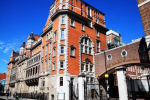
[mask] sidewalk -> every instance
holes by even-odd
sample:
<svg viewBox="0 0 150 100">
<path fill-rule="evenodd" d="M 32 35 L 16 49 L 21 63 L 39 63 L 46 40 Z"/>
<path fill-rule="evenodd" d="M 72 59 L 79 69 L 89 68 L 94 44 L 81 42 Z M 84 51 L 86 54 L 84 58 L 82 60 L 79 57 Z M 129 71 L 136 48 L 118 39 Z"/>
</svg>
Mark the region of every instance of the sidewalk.
<svg viewBox="0 0 150 100">
<path fill-rule="evenodd" d="M 16 100 L 16 99 L 12 97 L 8 97 L 8 99 L 7 98 L 6 96 L 0 96 L 0 100 L 12 100 Z M 23 98 L 19 98 L 19 100 L 37 100 L 35 99 Z"/>
</svg>

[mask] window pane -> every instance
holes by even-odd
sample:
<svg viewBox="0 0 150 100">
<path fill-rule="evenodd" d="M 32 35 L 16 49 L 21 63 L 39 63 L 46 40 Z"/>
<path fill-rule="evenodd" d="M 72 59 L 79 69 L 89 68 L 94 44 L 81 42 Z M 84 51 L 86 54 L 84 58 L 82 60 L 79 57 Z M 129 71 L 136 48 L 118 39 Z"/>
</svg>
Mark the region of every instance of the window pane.
<svg viewBox="0 0 150 100">
<path fill-rule="evenodd" d="M 92 54 L 92 51 L 91 53 L 92 49 L 93 48 L 89 48 L 89 54 Z"/>
<path fill-rule="evenodd" d="M 75 51 L 73 47 L 71 47 L 71 56 L 75 56 L 75 52 L 74 54 Z"/>
<path fill-rule="evenodd" d="M 81 51 L 83 54 L 83 45 L 81 45 Z"/>
<path fill-rule="evenodd" d="M 62 20 L 62 24 L 65 24 L 65 17 L 63 15 Z"/>
<path fill-rule="evenodd" d="M 60 68 L 63 68 L 63 61 L 60 61 Z"/>
<path fill-rule="evenodd" d="M 81 71 L 85 70 L 84 69 L 84 64 L 82 64 L 81 67 Z"/>
<path fill-rule="evenodd" d="M 63 77 L 60 77 L 60 86 L 63 86 Z"/>
<path fill-rule="evenodd" d="M 85 39 L 85 44 L 87 44 L 87 39 Z"/>
<path fill-rule="evenodd" d="M 75 20 L 71 19 L 71 26 L 74 26 L 74 21 Z"/>
<path fill-rule="evenodd" d="M 64 39 L 64 29 L 62 29 L 61 32 L 61 39 Z"/>
<path fill-rule="evenodd" d="M 86 71 L 88 71 L 88 64 L 86 64 Z"/>
<path fill-rule="evenodd" d="M 93 69 L 93 65 L 90 65 L 90 70 L 92 73 Z"/>
<path fill-rule="evenodd" d="M 88 47 L 85 47 L 85 53 L 87 53 L 87 51 Z"/>
<path fill-rule="evenodd" d="M 64 47 L 61 47 L 61 54 L 65 53 L 64 52 Z"/>
</svg>

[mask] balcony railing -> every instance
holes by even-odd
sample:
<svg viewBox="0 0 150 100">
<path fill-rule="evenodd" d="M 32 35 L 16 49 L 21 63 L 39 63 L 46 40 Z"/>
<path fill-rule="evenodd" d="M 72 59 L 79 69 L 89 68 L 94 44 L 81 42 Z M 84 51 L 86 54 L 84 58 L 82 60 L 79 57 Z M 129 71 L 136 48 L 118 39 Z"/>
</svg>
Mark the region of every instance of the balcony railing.
<svg viewBox="0 0 150 100">
<path fill-rule="evenodd" d="M 27 80 L 39 78 L 39 74 L 36 74 L 25 78 L 25 80 Z"/>
<path fill-rule="evenodd" d="M 40 76 L 45 76 L 50 75 L 50 69 L 49 71 L 43 72 L 41 72 Z"/>
<path fill-rule="evenodd" d="M 11 84 L 18 82 L 15 80 L 12 80 L 8 83 Z"/>
<path fill-rule="evenodd" d="M 39 63 L 40 63 L 40 53 L 39 53 L 35 55 L 30 58 L 29 59 L 27 63 L 27 68 L 30 67 L 31 67 Z"/>
</svg>

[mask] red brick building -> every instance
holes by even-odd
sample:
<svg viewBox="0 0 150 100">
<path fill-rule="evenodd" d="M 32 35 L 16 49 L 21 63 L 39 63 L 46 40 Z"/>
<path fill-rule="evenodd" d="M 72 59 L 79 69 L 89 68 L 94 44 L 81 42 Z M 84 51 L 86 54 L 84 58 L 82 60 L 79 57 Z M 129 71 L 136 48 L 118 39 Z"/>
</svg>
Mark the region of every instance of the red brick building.
<svg viewBox="0 0 150 100">
<path fill-rule="evenodd" d="M 148 0 L 137 0 L 138 6 L 140 13 L 141 17 L 144 30 L 145 36 L 147 43 L 149 49 L 150 47 L 150 1 Z"/>
<path fill-rule="evenodd" d="M 6 82 L 6 86 L 5 90 L 9 90 L 12 94 L 16 92 L 21 93 L 27 93 L 32 94 L 41 93 L 48 96 L 45 97 L 54 100 L 67 100 L 75 98 L 81 98 L 84 93 L 83 91 L 79 91 L 80 87 L 84 87 L 82 85 L 84 81 L 81 79 L 79 75 L 86 75 L 87 84 L 94 84 L 97 80 L 95 76 L 95 57 L 94 59 L 95 54 L 101 52 L 102 49 L 107 50 L 106 39 L 106 33 L 108 30 L 105 26 L 105 14 L 82 0 L 54 0 L 54 4 L 52 4 L 50 8 L 50 12 L 43 30 L 42 34 L 38 35 L 30 34 L 28 37 L 27 43 L 24 42 L 20 48 L 20 52 L 13 51 L 9 61 L 8 66 Z M 88 91 L 86 95 L 89 100 L 91 100 L 91 97 L 97 99 L 91 96 L 91 88 L 95 88 L 90 86 L 89 86 L 87 90 Z M 97 88 L 99 86 L 94 86 Z"/>
<path fill-rule="evenodd" d="M 0 81 L 6 79 L 6 74 L 4 73 L 0 73 Z"/>
</svg>

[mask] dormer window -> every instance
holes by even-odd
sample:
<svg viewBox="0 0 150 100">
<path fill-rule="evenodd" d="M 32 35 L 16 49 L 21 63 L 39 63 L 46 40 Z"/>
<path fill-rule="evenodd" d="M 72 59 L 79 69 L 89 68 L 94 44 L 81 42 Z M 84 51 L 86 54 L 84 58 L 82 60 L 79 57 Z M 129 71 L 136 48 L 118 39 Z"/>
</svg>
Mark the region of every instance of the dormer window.
<svg viewBox="0 0 150 100">
<path fill-rule="evenodd" d="M 89 7 L 87 7 L 87 15 L 90 17 L 92 17 L 91 8 Z"/>
</svg>

